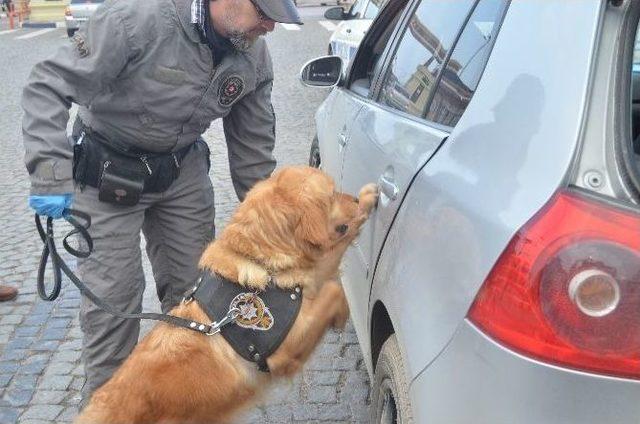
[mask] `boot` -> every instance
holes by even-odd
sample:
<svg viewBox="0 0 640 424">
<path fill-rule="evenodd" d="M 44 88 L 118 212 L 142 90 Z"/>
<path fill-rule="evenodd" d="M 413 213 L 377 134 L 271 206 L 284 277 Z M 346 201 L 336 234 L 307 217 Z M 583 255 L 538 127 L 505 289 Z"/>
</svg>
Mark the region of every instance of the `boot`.
<svg viewBox="0 0 640 424">
<path fill-rule="evenodd" d="M 4 285 L 0 285 L 0 301 L 7 301 L 12 300 L 17 297 L 18 293 L 18 291 L 16 288 Z"/>
</svg>

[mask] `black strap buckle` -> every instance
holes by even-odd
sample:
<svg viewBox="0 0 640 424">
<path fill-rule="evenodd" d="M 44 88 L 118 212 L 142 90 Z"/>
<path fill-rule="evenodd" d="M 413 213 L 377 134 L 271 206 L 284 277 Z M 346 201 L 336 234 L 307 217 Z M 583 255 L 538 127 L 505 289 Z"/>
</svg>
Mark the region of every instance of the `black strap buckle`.
<svg viewBox="0 0 640 424">
<path fill-rule="evenodd" d="M 201 283 L 203 279 L 203 278 L 202 274 L 196 281 L 193 287 L 186 292 L 185 293 L 182 300 L 182 303 L 186 305 L 187 304 L 194 300 L 193 296 L 200 286 Z"/>
</svg>

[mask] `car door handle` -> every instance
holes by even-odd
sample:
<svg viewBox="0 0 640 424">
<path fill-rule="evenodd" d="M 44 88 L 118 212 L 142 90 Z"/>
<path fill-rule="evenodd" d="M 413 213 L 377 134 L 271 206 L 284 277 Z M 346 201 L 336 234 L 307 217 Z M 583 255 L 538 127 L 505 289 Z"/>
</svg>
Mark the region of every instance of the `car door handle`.
<svg viewBox="0 0 640 424">
<path fill-rule="evenodd" d="M 391 200 L 395 200 L 399 193 L 399 189 L 397 185 L 393 181 L 393 180 L 383 175 L 379 179 L 378 184 L 380 191 L 387 197 Z"/>
<path fill-rule="evenodd" d="M 347 142 L 347 138 L 346 133 L 343 132 L 338 135 L 338 143 L 340 147 L 340 148 L 344 148 L 346 146 Z"/>
</svg>

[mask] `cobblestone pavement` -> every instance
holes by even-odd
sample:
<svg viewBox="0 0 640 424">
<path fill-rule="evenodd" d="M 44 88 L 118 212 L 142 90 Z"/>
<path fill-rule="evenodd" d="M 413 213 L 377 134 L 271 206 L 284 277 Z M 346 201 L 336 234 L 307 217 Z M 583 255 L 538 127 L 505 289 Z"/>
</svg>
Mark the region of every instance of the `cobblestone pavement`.
<svg viewBox="0 0 640 424">
<path fill-rule="evenodd" d="M 38 299 L 35 288 L 36 272 L 41 247 L 34 228 L 32 216 L 26 205 L 29 184 L 22 162 L 20 92 L 31 66 L 65 42 L 63 30 L 55 30 L 37 37 L 19 40 L 11 38 L 28 30 L 1 35 L 0 84 L 1 101 L 0 128 L 0 212 L 3 234 L 0 244 L 0 282 L 20 287 L 20 294 L 17 300 L 0 304 L 0 423 L 58 423 L 71 421 L 75 415 L 79 389 L 83 383 L 83 372 L 80 362 L 81 334 L 77 317 L 80 294 L 66 279 L 60 297 L 52 303 Z M 242 417 L 245 423 L 336 422 L 366 422 L 369 391 L 367 376 L 353 328 L 349 326 L 345 331 L 329 333 L 302 375 L 275 388 L 261 405 Z M 313 112 L 327 92 L 303 88 L 296 80 L 299 68 L 306 60 L 324 53 L 330 33 L 318 24 L 320 11 L 309 8 L 304 12 L 306 24 L 301 31 L 289 31 L 279 28 L 268 38 L 276 68 L 274 104 L 278 118 L 278 144 L 275 152 L 280 165 L 306 163 L 309 144 L 314 132 Z M 216 191 L 217 222 L 218 230 L 224 226 L 237 201 L 229 180 L 227 160 L 220 125 L 214 124 L 205 136 L 213 151 L 212 177 Z M 144 304 L 145 311 L 159 310 L 148 262 L 145 266 L 148 284 Z M 145 332 L 153 325 L 145 322 L 143 328 Z M 56 231 L 63 234 L 63 224 Z"/>
</svg>

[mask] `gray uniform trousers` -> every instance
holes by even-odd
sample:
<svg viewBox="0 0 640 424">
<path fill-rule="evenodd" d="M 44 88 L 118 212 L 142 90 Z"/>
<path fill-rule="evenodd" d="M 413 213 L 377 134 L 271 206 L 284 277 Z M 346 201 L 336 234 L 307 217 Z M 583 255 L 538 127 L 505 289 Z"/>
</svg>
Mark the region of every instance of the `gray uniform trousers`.
<svg viewBox="0 0 640 424">
<path fill-rule="evenodd" d="M 88 186 L 81 190 L 76 190 L 73 208 L 92 215 L 92 224 L 89 231 L 94 241 L 94 251 L 88 259 L 79 260 L 79 276 L 95 294 L 121 311 L 128 313 L 139 313 L 142 308 L 143 291 L 145 285 L 141 257 L 141 229 L 145 237 L 147 253 L 151 262 L 158 295 L 165 313 L 179 303 L 185 291 L 192 286 L 198 275 L 197 264 L 205 246 L 214 237 L 214 196 L 212 183 L 208 175 L 209 151 L 197 142 L 183 160 L 180 175 L 164 193 L 144 193 L 136 206 L 120 206 L 98 201 L 98 190 Z M 138 320 L 122 320 L 103 311 L 83 296 L 80 312 L 80 321 L 83 334 L 83 359 L 86 381 L 82 391 L 81 407 L 85 406 L 94 391 L 108 380 L 136 346 L 141 325 Z"/>
</svg>

